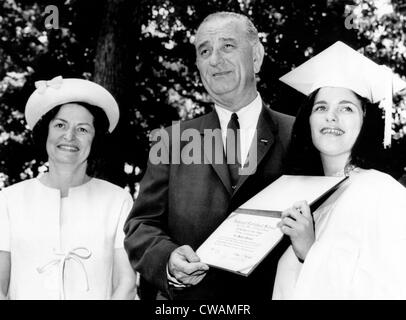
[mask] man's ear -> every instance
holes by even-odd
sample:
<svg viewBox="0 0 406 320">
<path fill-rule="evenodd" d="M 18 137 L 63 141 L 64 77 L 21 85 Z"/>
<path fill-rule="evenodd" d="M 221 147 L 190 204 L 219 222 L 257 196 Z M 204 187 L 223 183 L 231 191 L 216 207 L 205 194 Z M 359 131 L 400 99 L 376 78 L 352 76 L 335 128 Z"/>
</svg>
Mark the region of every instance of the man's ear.
<svg viewBox="0 0 406 320">
<path fill-rule="evenodd" d="M 259 41 L 253 45 L 253 57 L 254 71 L 255 73 L 259 73 L 260 70 L 263 62 L 264 54 L 264 48 L 262 44 Z"/>
</svg>

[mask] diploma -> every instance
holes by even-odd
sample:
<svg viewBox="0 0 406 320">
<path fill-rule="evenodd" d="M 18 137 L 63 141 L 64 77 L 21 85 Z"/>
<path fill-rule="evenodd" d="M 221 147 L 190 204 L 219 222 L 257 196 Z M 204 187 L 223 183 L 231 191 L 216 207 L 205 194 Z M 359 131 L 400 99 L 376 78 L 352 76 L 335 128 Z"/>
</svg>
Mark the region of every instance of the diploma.
<svg viewBox="0 0 406 320">
<path fill-rule="evenodd" d="M 275 216 L 268 215 L 233 212 L 197 250 L 197 254 L 203 262 L 216 267 L 244 275 L 248 276 L 255 266 L 265 257 L 269 250 L 275 246 L 281 239 L 283 235 L 281 230 L 276 226 L 280 219 L 280 214 Z"/>
<path fill-rule="evenodd" d="M 282 239 L 283 234 L 277 224 L 280 220 L 282 211 L 292 206 L 294 202 L 305 199 L 313 210 L 331 195 L 346 178 L 340 177 L 310 176 L 292 176 L 284 175 L 271 184 L 230 214 L 196 251 L 202 262 L 212 266 L 245 276 L 249 275 Z"/>
</svg>

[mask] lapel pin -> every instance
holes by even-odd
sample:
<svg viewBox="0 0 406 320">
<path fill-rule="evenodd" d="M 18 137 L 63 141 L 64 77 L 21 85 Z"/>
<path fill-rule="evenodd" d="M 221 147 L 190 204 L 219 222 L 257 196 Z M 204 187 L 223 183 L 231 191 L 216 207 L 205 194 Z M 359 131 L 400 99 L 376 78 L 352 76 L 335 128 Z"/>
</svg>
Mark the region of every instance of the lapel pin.
<svg viewBox="0 0 406 320">
<path fill-rule="evenodd" d="M 260 142 L 267 144 L 268 142 L 268 140 L 266 139 L 260 139 Z"/>
</svg>

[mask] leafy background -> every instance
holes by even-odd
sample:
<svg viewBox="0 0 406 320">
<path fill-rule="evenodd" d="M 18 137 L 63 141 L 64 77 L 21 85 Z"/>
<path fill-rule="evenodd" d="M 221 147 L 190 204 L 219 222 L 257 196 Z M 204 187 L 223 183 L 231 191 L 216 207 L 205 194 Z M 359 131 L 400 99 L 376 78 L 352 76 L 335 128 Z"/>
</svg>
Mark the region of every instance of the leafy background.
<svg viewBox="0 0 406 320">
<path fill-rule="evenodd" d="M 149 133 L 155 128 L 170 125 L 173 121 L 192 118 L 210 110 L 210 101 L 200 81 L 195 62 L 193 35 L 198 25 L 208 13 L 223 10 L 241 12 L 251 17 L 258 29 L 266 50 L 265 60 L 258 78 L 258 87 L 263 98 L 276 110 L 294 115 L 303 100 L 303 96 L 278 81 L 279 77 L 338 40 L 344 41 L 377 62 L 388 65 L 401 76 L 406 76 L 406 23 L 406 1 L 372 0 L 341 1 L 337 0 L 205 0 L 173 0 L 56 0 L 52 2 L 24 0 L 1 0 L 0 5 L 0 188 L 34 176 L 47 169 L 45 164 L 37 160 L 30 132 L 26 125 L 23 113 L 26 101 L 34 89 L 34 82 L 58 76 L 86 78 L 98 82 L 110 90 L 119 102 L 121 117 L 118 128 L 107 142 L 108 151 L 94 174 L 127 188 L 136 196 L 140 180 L 145 169 L 149 146 Z M 396 96 L 393 112 L 393 142 L 391 147 L 393 175 L 398 178 L 403 174 L 406 164 L 406 104 L 403 96 Z M 45 24 L 50 13 L 47 8 L 50 4 L 57 7 L 59 16 L 57 29 Z"/>
</svg>

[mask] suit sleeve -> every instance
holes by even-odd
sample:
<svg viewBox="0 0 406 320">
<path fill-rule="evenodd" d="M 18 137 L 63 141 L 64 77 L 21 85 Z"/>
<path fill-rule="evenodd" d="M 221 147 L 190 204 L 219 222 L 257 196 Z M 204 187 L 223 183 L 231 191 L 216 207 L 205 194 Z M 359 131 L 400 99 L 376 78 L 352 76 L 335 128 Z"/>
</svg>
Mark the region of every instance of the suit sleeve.
<svg viewBox="0 0 406 320">
<path fill-rule="evenodd" d="M 179 246 L 174 243 L 166 232 L 167 226 L 167 219 L 169 174 L 170 166 L 168 163 L 153 163 L 149 157 L 147 169 L 145 174 L 141 182 L 140 192 L 128 217 L 124 227 L 125 234 L 124 245 L 129 257 L 133 269 L 141 274 L 143 278 L 160 290 L 170 295 L 166 271 L 166 266 L 171 252 Z M 161 151 L 169 155 L 168 146 Z"/>
</svg>

